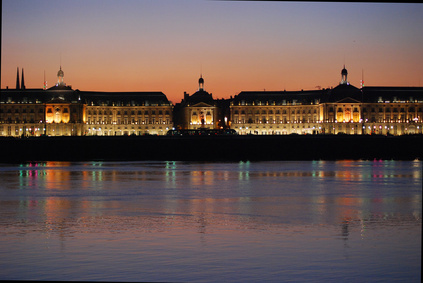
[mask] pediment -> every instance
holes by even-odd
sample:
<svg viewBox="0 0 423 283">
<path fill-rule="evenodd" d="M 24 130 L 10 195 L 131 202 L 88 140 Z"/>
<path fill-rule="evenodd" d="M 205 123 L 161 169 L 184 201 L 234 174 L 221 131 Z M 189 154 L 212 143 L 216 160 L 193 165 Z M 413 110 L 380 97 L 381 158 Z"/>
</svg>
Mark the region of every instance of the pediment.
<svg viewBox="0 0 423 283">
<path fill-rule="evenodd" d="M 347 98 L 344 98 L 338 101 L 335 102 L 337 103 L 361 103 L 361 102 L 357 100 L 350 97 L 345 97 Z"/>
<path fill-rule="evenodd" d="M 203 102 L 199 102 L 199 103 L 191 105 L 189 106 L 192 107 L 214 107 L 214 105 L 208 104 Z"/>
</svg>

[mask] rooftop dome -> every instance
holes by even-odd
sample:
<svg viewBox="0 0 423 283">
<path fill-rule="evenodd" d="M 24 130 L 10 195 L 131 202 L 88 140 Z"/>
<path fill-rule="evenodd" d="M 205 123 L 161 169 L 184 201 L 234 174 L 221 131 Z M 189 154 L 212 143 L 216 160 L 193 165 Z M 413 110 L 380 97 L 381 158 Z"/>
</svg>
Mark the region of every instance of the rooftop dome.
<svg viewBox="0 0 423 283">
<path fill-rule="evenodd" d="M 64 77 L 64 73 L 61 68 L 60 66 L 60 69 L 57 74 L 57 77 Z"/>
</svg>

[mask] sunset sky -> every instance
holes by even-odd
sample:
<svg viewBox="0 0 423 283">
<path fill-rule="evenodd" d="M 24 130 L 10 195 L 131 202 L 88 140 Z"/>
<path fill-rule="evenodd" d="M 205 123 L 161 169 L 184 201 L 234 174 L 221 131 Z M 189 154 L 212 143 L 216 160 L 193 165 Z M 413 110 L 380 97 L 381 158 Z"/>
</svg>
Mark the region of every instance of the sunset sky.
<svg viewBox="0 0 423 283">
<path fill-rule="evenodd" d="M 423 86 L 423 4 L 322 2 L 246 1 L 158 0 L 151 1 L 133 0 L 2 0 L 1 88 L 14 88 L 16 81 L 16 67 L 24 68 L 26 88 L 43 88 L 44 70 L 49 88 L 57 82 L 56 75 L 61 65 L 65 75 L 64 81 L 74 89 L 104 91 L 162 91 L 174 103 L 181 101 L 184 91 L 193 94 L 198 88 L 198 79 L 202 73 L 205 82 L 205 90 L 212 93 L 214 98 L 226 98 L 248 90 L 304 90 L 333 87 L 339 84 L 344 63 L 349 73 L 348 79 L 352 85 L 359 87 L 363 72 L 366 86 Z"/>
</svg>

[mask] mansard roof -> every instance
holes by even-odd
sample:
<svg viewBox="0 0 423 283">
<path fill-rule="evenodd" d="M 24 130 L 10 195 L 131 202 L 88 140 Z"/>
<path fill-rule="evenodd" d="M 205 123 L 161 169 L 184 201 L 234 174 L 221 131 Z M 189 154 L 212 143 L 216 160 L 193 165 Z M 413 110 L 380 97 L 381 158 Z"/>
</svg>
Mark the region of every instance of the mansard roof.
<svg viewBox="0 0 423 283">
<path fill-rule="evenodd" d="M 39 89 L 27 89 L 23 90 L 9 89 L 2 89 L 0 93 L 0 101 L 5 102 L 9 100 L 14 102 L 29 103 L 36 103 L 57 102 L 61 101 L 86 103 L 92 105 L 169 105 L 171 104 L 167 98 L 166 95 L 161 92 L 106 92 L 84 91 L 65 89 L 51 88 L 47 90 Z"/>
<path fill-rule="evenodd" d="M 2 89 L 0 93 L 0 102 L 6 102 L 10 100 L 16 103 L 45 103 L 53 100 L 57 98 L 60 98 L 64 100 L 69 102 L 78 100 L 75 95 L 75 91 L 71 90 L 64 90 L 50 89 L 46 90 L 40 89 L 18 89 L 20 90 L 12 89 Z"/>
<path fill-rule="evenodd" d="M 313 103 L 317 100 L 321 103 L 335 103 L 339 102 L 352 103 L 359 103 L 363 102 L 368 103 L 374 103 L 382 101 L 414 101 L 423 102 L 423 87 L 364 87 L 361 89 L 349 84 L 341 84 L 332 89 L 297 91 L 243 91 L 234 97 L 233 101 L 235 105 L 240 103 L 255 104 L 271 104 L 280 105 L 282 101 L 289 102 L 293 102 L 294 100 L 298 103 L 305 104 L 309 104 Z"/>
<path fill-rule="evenodd" d="M 320 99 L 325 90 L 309 90 L 307 91 L 243 91 L 234 97 L 233 101 L 237 104 L 238 102 L 253 103 L 257 104 L 260 103 L 272 103 L 279 104 L 283 102 L 292 102 L 293 100 L 297 100 L 297 102 L 307 104 L 312 102 L 316 99 Z"/>
<path fill-rule="evenodd" d="M 90 105 L 136 105 L 140 106 L 145 105 L 145 106 L 152 105 L 169 105 L 171 104 L 164 93 L 160 92 L 105 92 L 83 91 L 77 91 L 78 95 L 84 100 L 84 102 Z"/>
<path fill-rule="evenodd" d="M 370 86 L 362 88 L 364 102 L 377 102 L 381 99 L 384 101 L 411 101 L 416 100 L 423 103 L 423 87 L 387 87 Z"/>
</svg>

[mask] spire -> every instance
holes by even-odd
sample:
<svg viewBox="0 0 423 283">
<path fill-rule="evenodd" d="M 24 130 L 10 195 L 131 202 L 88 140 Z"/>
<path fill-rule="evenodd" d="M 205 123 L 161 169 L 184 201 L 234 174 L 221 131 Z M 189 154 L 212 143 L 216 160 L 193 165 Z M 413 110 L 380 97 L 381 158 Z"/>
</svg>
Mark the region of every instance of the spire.
<svg viewBox="0 0 423 283">
<path fill-rule="evenodd" d="M 24 76 L 24 70 L 22 67 L 22 72 L 21 85 L 21 89 L 25 89 Z"/>
<path fill-rule="evenodd" d="M 19 76 L 19 69 L 17 66 L 17 72 L 16 85 L 16 89 L 20 89 Z"/>
</svg>

